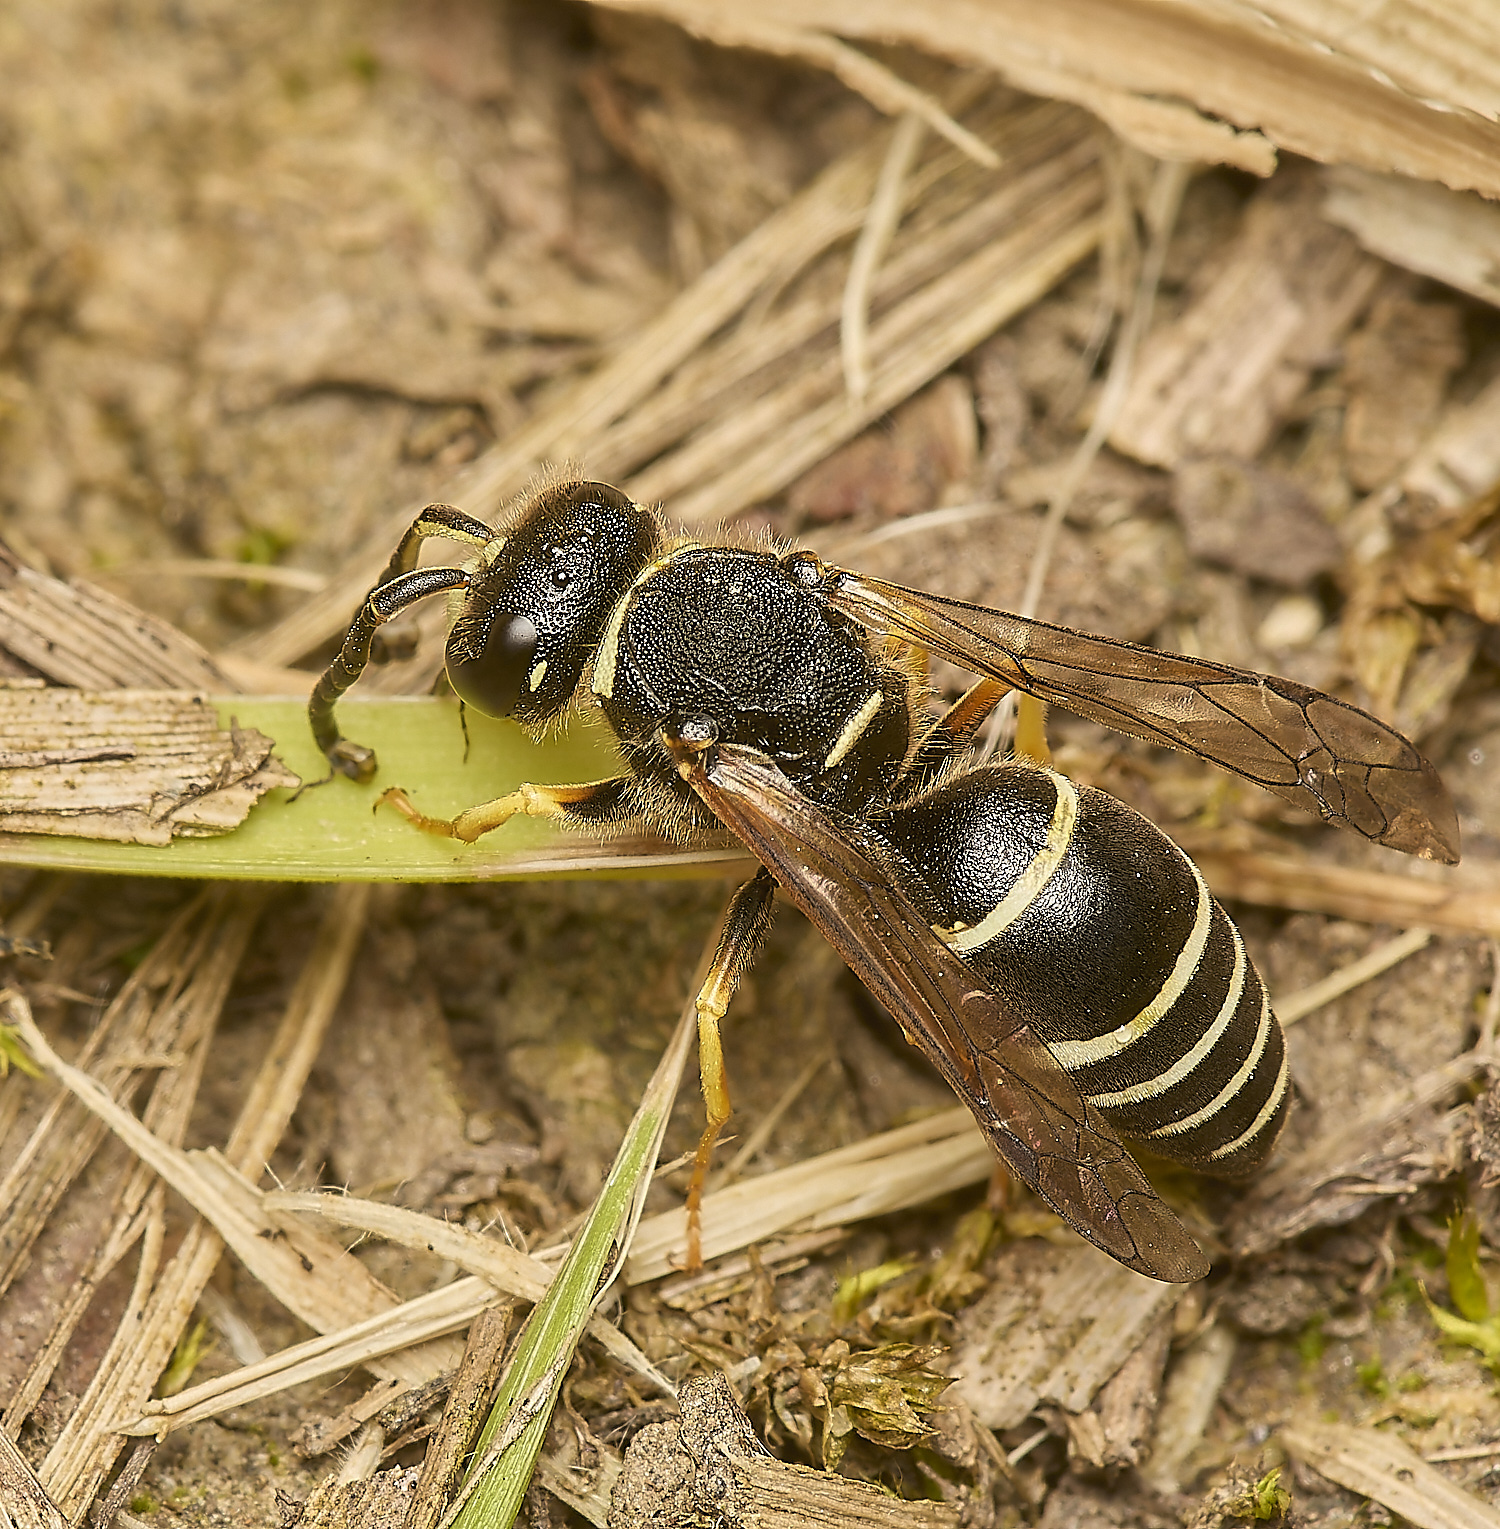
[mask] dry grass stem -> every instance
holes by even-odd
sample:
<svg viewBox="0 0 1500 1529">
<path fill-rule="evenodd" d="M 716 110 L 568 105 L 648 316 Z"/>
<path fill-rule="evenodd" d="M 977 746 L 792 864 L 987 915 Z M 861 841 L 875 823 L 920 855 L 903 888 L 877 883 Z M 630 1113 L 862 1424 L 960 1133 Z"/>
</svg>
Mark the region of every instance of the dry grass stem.
<svg viewBox="0 0 1500 1529">
<path fill-rule="evenodd" d="M 1130 306 L 1124 317 L 1105 380 L 1089 428 L 1070 459 L 1048 509 L 1017 613 L 1034 618 L 1040 610 L 1041 598 L 1058 533 L 1101 448 L 1110 435 L 1130 393 L 1140 348 L 1150 327 L 1162 272 L 1191 168 L 1183 163 L 1161 163 L 1156 167 L 1144 211 L 1150 237 Z"/>
<path fill-rule="evenodd" d="M 0 1431 L 0 1529 L 68 1529 L 68 1519 L 38 1481 L 33 1471 L 8 1434 Z"/>
<path fill-rule="evenodd" d="M 150 1401 L 133 1417 L 121 1417 L 116 1425 L 127 1434 L 158 1436 L 309 1381 L 362 1366 L 376 1371 L 370 1362 L 465 1328 L 477 1315 L 503 1299 L 503 1293 L 484 1281 L 468 1277 L 364 1319 L 272 1354 L 259 1365 L 246 1366 L 168 1397 Z M 409 1377 L 415 1384 L 439 1371 Z"/>
<path fill-rule="evenodd" d="M 120 1449 L 119 1419 L 137 1412 L 163 1369 L 223 1248 L 217 1235 L 198 1224 L 191 1228 L 164 1273 L 156 1277 L 160 1216 L 149 1219 L 135 1294 L 89 1388 L 44 1462 L 39 1475 L 62 1504 L 89 1502 Z M 251 1090 L 231 1138 L 231 1150 L 259 1165 L 285 1129 L 325 1030 L 361 931 L 369 889 L 350 887 L 335 894 L 305 979 L 294 991 L 276 1041 Z M 96 1117 L 108 1124 L 145 1163 L 179 1187 L 189 1183 L 208 1204 L 220 1200 L 222 1193 L 190 1172 L 190 1159 L 121 1107 L 93 1077 L 63 1062 L 48 1046 L 20 998 L 11 999 L 18 1025 L 34 1053 Z M 220 932 L 210 949 L 229 969 L 215 973 L 216 1003 L 204 1006 L 216 1013 L 257 909 L 258 895 L 240 918 L 245 934 L 237 942 Z M 280 1255 L 242 1215 L 236 1224 L 250 1253 Z"/>
<path fill-rule="evenodd" d="M 211 580 L 263 584 L 315 594 L 326 586 L 326 577 L 307 570 L 270 565 L 214 559 L 148 559 L 117 565 L 109 570 L 109 577 L 129 583 L 176 576 Z"/>
<path fill-rule="evenodd" d="M 703 1206 L 703 1253 L 710 1260 L 792 1228 L 812 1231 L 886 1213 L 985 1178 L 993 1169 L 993 1155 L 965 1109 L 955 1109 L 779 1171 L 735 1184 L 704 1197 Z M 671 1211 L 646 1219 L 639 1229 L 624 1273 L 628 1283 L 643 1282 L 670 1273 L 685 1239 L 685 1211 Z"/>
<path fill-rule="evenodd" d="M 840 159 L 746 238 L 669 305 L 620 352 L 441 490 L 441 496 L 480 511 L 518 491 L 544 460 L 581 460 L 602 477 L 623 479 L 701 420 L 724 416 L 725 381 L 782 359 L 799 376 L 817 362 L 794 351 L 815 335 L 826 335 L 824 354 L 834 363 L 813 391 L 838 403 L 822 437 L 834 443 L 847 439 L 903 396 L 898 377 L 915 375 L 919 386 L 957 354 L 963 332 L 987 334 L 1034 291 L 1044 291 L 1088 252 L 1094 234 L 1047 257 L 1045 238 L 1008 247 L 1009 265 L 1022 264 L 1007 292 L 988 296 L 984 321 L 963 318 L 986 271 L 975 265 L 963 278 L 941 279 L 957 257 L 947 225 L 912 232 L 912 254 L 903 268 L 899 234 L 875 290 L 915 277 L 932 289 L 926 305 L 908 305 L 908 322 L 895 332 L 881 331 L 892 342 L 934 322 L 933 302 L 947 323 L 947 336 L 909 358 L 876 357 L 887 373 L 878 404 L 852 412 L 844 402 L 836 341 L 841 286 L 830 286 L 798 322 L 802 335 L 783 334 L 766 353 L 754 348 L 755 333 L 714 335 L 763 290 L 780 288 L 861 227 L 887 150 L 885 136 Z M 1006 164 L 973 186 L 975 171 L 947 143 L 933 149 L 907 179 L 908 206 L 954 177 L 969 193 L 947 216 L 965 239 L 985 239 L 985 224 L 965 216 L 989 201 L 1000 215 L 1017 221 L 1025 215 L 1019 197 L 1044 206 L 1078 177 L 1072 154 L 1088 131 L 1084 119 L 1049 106 L 978 117 L 1004 150 Z M 415 505 L 377 528 L 324 592 L 256 641 L 254 655 L 265 663 L 290 663 L 342 629 L 417 509 Z M 646 500 L 719 475 L 724 451 L 737 455 L 800 417 L 801 395 L 793 388 L 750 421 L 730 426 L 738 447 L 716 435 L 710 450 L 679 457 L 675 469 L 625 485 Z M 784 487 L 809 459 L 777 471 L 773 460 L 689 510 L 672 507 L 689 519 L 727 516 L 752 502 L 766 481 Z M 676 424 L 659 421 L 643 436 L 631 424 L 634 411 L 658 412 L 652 396 L 662 383 L 679 404 Z M 693 361 L 702 349 L 701 366 L 715 375 L 715 390 L 674 389 L 669 374 Z M 734 414 L 749 410 L 751 399 L 737 399 Z"/>
<path fill-rule="evenodd" d="M 873 279 L 898 224 L 902 208 L 904 183 L 921 142 L 923 130 L 922 119 L 909 112 L 898 121 L 852 256 L 843 294 L 841 317 L 841 351 L 846 387 L 852 403 L 858 406 L 868 389 L 870 377 L 868 325 Z"/>
<path fill-rule="evenodd" d="M 533 1303 L 539 1300 L 556 1276 L 556 1263 L 546 1263 L 465 1228 L 412 1211 L 354 1197 L 323 1192 L 272 1192 L 263 1195 L 263 1203 L 269 1214 L 315 1214 L 343 1226 L 360 1229 L 390 1241 L 446 1259 L 498 1289 Z M 596 1315 L 590 1319 L 588 1330 L 612 1356 L 663 1394 L 674 1395 L 675 1387 L 614 1324 Z M 563 1248 L 551 1250 L 560 1257 Z"/>
<path fill-rule="evenodd" d="M 1324 864 L 1258 853 L 1194 850 L 1194 858 L 1218 897 L 1297 911 L 1314 912 L 1370 923 L 1408 927 L 1421 926 L 1492 935 L 1500 932 L 1500 894 L 1478 885 Z"/>
<path fill-rule="evenodd" d="M 1274 1009 L 1283 1027 L 1292 1025 L 1323 1006 L 1384 972 L 1428 945 L 1432 937 L 1430 930 L 1415 928 L 1384 942 L 1365 956 L 1332 973 L 1320 981 L 1289 995 L 1275 999 Z"/>
<path fill-rule="evenodd" d="M 1344 1487 L 1378 1503 L 1422 1529 L 1500 1529 L 1500 1514 L 1445 1478 L 1399 1438 L 1386 1431 L 1327 1422 L 1298 1422 L 1280 1431 L 1284 1446 L 1299 1460 Z"/>
<path fill-rule="evenodd" d="M 131 1096 L 140 1080 L 131 1059 L 187 1049 L 211 1032 L 259 910 L 259 896 L 242 903 L 223 891 L 203 893 L 179 913 L 102 1016 L 78 1058 L 80 1067 L 91 1068 L 107 1082 L 91 1084 L 117 1100 Z M 12 1159 L 0 1184 L 0 1293 L 9 1288 L 20 1272 L 43 1225 L 104 1139 L 104 1128 L 66 1094 L 58 1094 Z M 180 1132 L 202 1064 L 201 1054 L 186 1074 L 190 1087 L 184 1096 L 171 1072 L 157 1078 L 147 1111 L 163 1121 L 168 1132 Z M 11 1004 L 24 1005 L 18 995 L 11 995 Z"/>
</svg>

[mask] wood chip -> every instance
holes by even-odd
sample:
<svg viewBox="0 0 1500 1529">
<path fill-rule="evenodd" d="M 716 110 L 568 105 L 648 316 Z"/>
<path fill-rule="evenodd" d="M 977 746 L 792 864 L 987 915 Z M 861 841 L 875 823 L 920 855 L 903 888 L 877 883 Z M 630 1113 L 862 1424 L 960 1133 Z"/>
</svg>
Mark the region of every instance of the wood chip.
<svg viewBox="0 0 1500 1529">
<path fill-rule="evenodd" d="M 1294 590 L 1338 567 L 1344 555 L 1338 539 L 1303 486 L 1288 475 L 1221 455 L 1183 461 L 1173 476 L 1172 503 L 1185 532 L 1188 548 L 1197 557 Z"/>
<path fill-rule="evenodd" d="M 950 1367 L 958 1377 L 954 1387 L 980 1422 L 995 1430 L 1018 1426 L 1038 1404 L 1052 1402 L 1075 1414 L 1084 1410 L 1182 1295 L 1186 1287 L 1163 1284 L 1132 1272 L 1081 1241 L 1057 1247 L 1034 1238 L 1007 1247 L 1000 1258 L 988 1293 L 960 1316 Z"/>
<path fill-rule="evenodd" d="M 624 1469 L 614 1489 L 610 1522 L 614 1529 L 652 1529 L 665 1523 L 754 1523 L 764 1529 L 938 1529 L 961 1522 L 958 1505 L 903 1500 L 869 1483 L 776 1460 L 763 1450 L 726 1379 L 722 1375 L 688 1381 L 680 1394 L 681 1422 L 655 1424 L 641 1431 L 626 1453 Z"/>
<path fill-rule="evenodd" d="M 1097 1467 L 1139 1466 L 1147 1454 L 1161 1396 L 1173 1325 L 1171 1318 L 1164 1315 L 1098 1394 L 1090 1411 L 1098 1418 L 1101 1447 Z"/>
<path fill-rule="evenodd" d="M 1349 234 L 1323 221 L 1318 212 L 1320 188 L 1314 178 L 1281 175 L 1250 202 L 1239 234 L 1219 257 L 1219 270 L 1207 287 L 1180 317 L 1149 335 L 1141 352 L 1132 386 L 1109 437 L 1111 446 L 1148 463 L 1172 468 L 1188 457 L 1211 454 L 1251 459 L 1262 449 L 1306 388 L 1309 377 L 1362 310 L 1382 271 Z"/>
<path fill-rule="evenodd" d="M 1451 1482 L 1393 1433 L 1335 1423 L 1302 1423 L 1283 1429 L 1279 1438 L 1294 1456 L 1331 1480 L 1378 1503 L 1422 1529 L 1500 1529 L 1500 1514 Z"/>
<path fill-rule="evenodd" d="M 1500 278 L 1493 253 L 1500 244 L 1500 208 L 1478 196 L 1449 190 L 1443 185 L 1398 175 L 1381 174 L 1351 166 L 1340 166 L 1325 172 L 1324 216 L 1353 233 L 1368 251 L 1408 270 L 1431 277 L 1491 304 L 1500 305 Z"/>
<path fill-rule="evenodd" d="M 1450 409 L 1433 435 L 1402 473 L 1399 489 L 1406 494 L 1425 496 L 1448 512 L 1460 511 L 1500 482 L 1500 379 L 1494 380 L 1463 408 Z"/>
<path fill-rule="evenodd" d="M 1430 433 L 1439 415 L 1452 376 L 1465 361 L 1464 313 L 1455 301 L 1416 301 L 1403 290 L 1386 293 L 1374 303 L 1366 323 L 1347 341 L 1344 375 L 1350 392 L 1344 418 L 1344 445 L 1350 479 L 1356 488 L 1367 491 L 1383 486 L 1406 466 Z M 1494 234 L 1500 239 L 1500 214 L 1495 214 Z"/>
<path fill-rule="evenodd" d="M 82 582 L 65 583 L 26 566 L 0 542 L 0 649 L 52 684 L 99 690 L 115 688 L 200 689 L 225 693 L 236 688 L 203 649 L 176 628 L 99 589 Z"/>
<path fill-rule="evenodd" d="M 1203 1438 L 1232 1365 L 1236 1347 L 1236 1337 L 1227 1327 L 1212 1325 L 1196 1337 L 1175 1362 L 1167 1380 L 1150 1455 L 1143 1474 L 1148 1484 L 1165 1495 L 1181 1489 L 1190 1457 Z"/>
<path fill-rule="evenodd" d="M 1315 912 L 1371 923 L 1387 923 L 1400 927 L 1421 926 L 1500 936 L 1500 897 L 1483 871 L 1473 881 L 1374 871 L 1249 852 L 1229 852 L 1192 847 L 1193 857 L 1217 897 L 1306 912 Z"/>
<path fill-rule="evenodd" d="M 119 690 L 95 693 L 65 688 L 0 688 L 0 832 L 70 835 L 161 846 L 177 835 L 224 833 L 243 822 L 251 807 L 270 789 L 297 785 L 299 780 L 272 755 L 273 741 L 253 729 L 222 728 L 216 708 L 205 696 L 168 691 Z"/>
</svg>

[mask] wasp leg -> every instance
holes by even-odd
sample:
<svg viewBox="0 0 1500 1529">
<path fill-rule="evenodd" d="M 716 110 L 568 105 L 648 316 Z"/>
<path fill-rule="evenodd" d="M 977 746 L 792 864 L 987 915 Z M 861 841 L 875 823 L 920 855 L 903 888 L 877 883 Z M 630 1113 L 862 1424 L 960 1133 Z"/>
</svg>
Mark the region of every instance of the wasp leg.
<svg viewBox="0 0 1500 1529">
<path fill-rule="evenodd" d="M 1011 687 L 992 679 L 981 679 L 974 685 L 938 719 L 920 741 L 904 778 L 913 788 L 920 789 L 931 783 L 949 762 L 967 752 L 979 729 Z"/>
<path fill-rule="evenodd" d="M 422 541 L 432 537 L 439 537 L 478 547 L 487 546 L 495 537 L 495 532 L 488 526 L 451 505 L 434 502 L 420 512 L 399 543 L 377 585 L 383 585 L 414 569 Z"/>
<path fill-rule="evenodd" d="M 708 1120 L 696 1151 L 687 1197 L 687 1243 L 685 1265 L 690 1272 L 702 1267 L 701 1207 L 704 1184 L 714 1145 L 732 1111 L 719 1027 L 746 970 L 761 949 L 773 919 L 776 884 L 768 872 L 763 869 L 734 892 L 723 917 L 714 957 L 695 1001 L 699 1038 L 700 1075 Z"/>
<path fill-rule="evenodd" d="M 446 503 L 424 507 L 406 532 L 377 583 L 351 623 L 339 653 L 316 684 L 309 703 L 309 719 L 318 745 L 329 761 L 333 771 L 364 783 L 373 777 L 377 765 L 373 751 L 342 736 L 333 714 L 336 701 L 353 685 L 371 660 L 371 650 L 379 629 L 417 601 L 435 594 L 468 587 L 472 575 L 459 568 L 414 569 L 421 543 L 429 537 L 441 537 L 482 548 L 495 538 L 490 528 Z"/>
<path fill-rule="evenodd" d="M 965 753 L 972 746 L 978 731 L 1002 699 L 1013 689 L 1010 685 L 991 679 L 981 679 L 953 704 L 920 741 L 904 780 L 918 790 L 932 783 L 949 762 Z M 1052 759 L 1045 738 L 1046 704 L 1024 693 L 1017 693 L 1017 722 L 1013 753 L 1038 765 L 1049 765 Z"/>
<path fill-rule="evenodd" d="M 339 653 L 318 681 L 310 697 L 308 715 L 316 742 L 329 761 L 333 771 L 364 783 L 372 778 L 376 769 L 375 752 L 342 736 L 333 713 L 337 700 L 354 684 L 370 660 L 371 645 L 379 628 L 416 602 L 432 595 L 466 587 L 472 582 L 470 573 L 457 568 L 429 568 L 402 573 L 372 590 L 349 627 Z"/>
<path fill-rule="evenodd" d="M 1052 755 L 1046 737 L 1047 703 L 1033 696 L 1022 693 L 1017 696 L 1016 727 L 1012 751 L 1014 755 L 1038 766 L 1051 767 Z"/>
<path fill-rule="evenodd" d="M 471 843 L 516 816 L 571 818 L 582 824 L 607 820 L 633 781 L 630 777 L 613 777 L 593 782 L 568 785 L 538 785 L 525 782 L 505 796 L 467 808 L 452 819 L 438 818 L 422 813 L 399 786 L 385 791 L 376 805 L 391 805 L 415 826 L 426 832 Z"/>
</svg>

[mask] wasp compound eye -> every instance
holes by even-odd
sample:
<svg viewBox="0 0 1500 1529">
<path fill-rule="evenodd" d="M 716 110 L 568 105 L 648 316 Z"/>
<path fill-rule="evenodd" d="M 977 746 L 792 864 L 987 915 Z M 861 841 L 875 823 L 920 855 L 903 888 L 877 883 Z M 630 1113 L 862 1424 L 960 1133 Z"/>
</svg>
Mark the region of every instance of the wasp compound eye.
<svg viewBox="0 0 1500 1529">
<path fill-rule="evenodd" d="M 511 716 L 533 670 L 539 643 L 538 627 L 526 616 L 496 616 L 476 647 L 457 626 L 449 640 L 446 661 L 447 675 L 456 694 L 467 704 L 490 717 Z"/>
</svg>

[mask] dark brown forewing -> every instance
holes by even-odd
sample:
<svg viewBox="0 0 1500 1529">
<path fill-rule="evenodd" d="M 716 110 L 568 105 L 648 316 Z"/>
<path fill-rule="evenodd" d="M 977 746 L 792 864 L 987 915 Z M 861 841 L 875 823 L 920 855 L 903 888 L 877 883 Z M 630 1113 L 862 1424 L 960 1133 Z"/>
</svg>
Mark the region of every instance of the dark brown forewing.
<svg viewBox="0 0 1500 1529">
<path fill-rule="evenodd" d="M 933 650 L 978 674 L 984 674 L 1127 734 L 1197 754 L 1331 821 L 1345 824 L 1386 847 L 1451 864 L 1459 860 L 1459 832 L 1454 804 L 1434 767 L 1399 733 L 1358 708 L 1295 682 L 1086 634 L 840 571 L 832 582 L 831 603 L 859 623 Z"/>
<path fill-rule="evenodd" d="M 1031 1030 L 1010 1017 L 970 969 L 940 942 L 884 868 L 879 844 L 855 819 L 837 818 L 800 794 L 770 760 L 755 751 L 725 745 L 711 764 L 681 746 L 673 750 L 692 788 L 757 857 L 951 1083 L 1007 1164 L 1081 1234 L 1131 1269 L 1165 1281 L 1185 1282 L 1207 1274 L 1208 1261 L 1114 1134 Z"/>
</svg>

